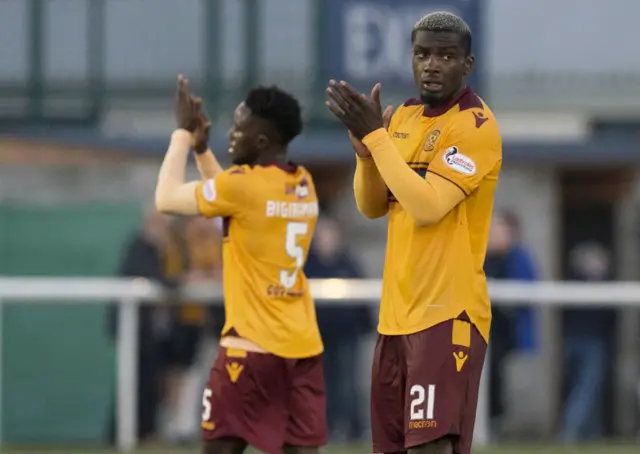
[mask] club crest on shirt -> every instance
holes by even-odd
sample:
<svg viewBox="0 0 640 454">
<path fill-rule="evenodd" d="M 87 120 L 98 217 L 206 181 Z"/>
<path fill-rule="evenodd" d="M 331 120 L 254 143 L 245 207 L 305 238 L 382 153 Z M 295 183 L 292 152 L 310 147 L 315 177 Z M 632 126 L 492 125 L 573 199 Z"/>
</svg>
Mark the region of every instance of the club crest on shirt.
<svg viewBox="0 0 640 454">
<path fill-rule="evenodd" d="M 432 151 L 435 149 L 435 145 L 441 133 L 439 130 L 433 130 L 429 135 L 424 145 L 424 151 Z"/>
<path fill-rule="evenodd" d="M 476 166 L 474 161 L 469 157 L 459 152 L 458 148 L 456 146 L 452 146 L 446 150 L 443 156 L 443 160 L 445 164 L 454 170 L 465 175 L 474 175 L 476 172 Z"/>
</svg>

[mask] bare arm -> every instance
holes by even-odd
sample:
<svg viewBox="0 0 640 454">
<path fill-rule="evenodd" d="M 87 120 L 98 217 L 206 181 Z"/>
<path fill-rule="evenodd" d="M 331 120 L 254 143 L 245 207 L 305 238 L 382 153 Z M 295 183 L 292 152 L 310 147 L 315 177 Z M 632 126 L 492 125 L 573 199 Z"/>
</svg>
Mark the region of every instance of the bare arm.
<svg viewBox="0 0 640 454">
<path fill-rule="evenodd" d="M 354 191 L 356 203 L 359 211 L 366 217 L 370 219 L 380 218 L 388 212 L 388 192 L 387 187 L 383 179 L 378 170 L 372 157 L 365 158 L 357 157 L 356 169 L 354 177 Z"/>
<path fill-rule="evenodd" d="M 207 149 L 205 153 L 197 154 L 199 153 L 194 153 L 196 164 L 202 180 L 206 180 L 214 177 L 218 174 L 223 171 L 223 169 L 217 160 L 211 149 Z"/>
<path fill-rule="evenodd" d="M 196 195 L 197 181 L 185 183 L 186 168 L 189 151 L 192 141 L 192 136 L 190 132 L 183 129 L 177 129 L 172 133 L 170 144 L 160 169 L 155 194 L 156 208 L 161 212 L 168 214 L 193 215 L 199 214 Z"/>
</svg>

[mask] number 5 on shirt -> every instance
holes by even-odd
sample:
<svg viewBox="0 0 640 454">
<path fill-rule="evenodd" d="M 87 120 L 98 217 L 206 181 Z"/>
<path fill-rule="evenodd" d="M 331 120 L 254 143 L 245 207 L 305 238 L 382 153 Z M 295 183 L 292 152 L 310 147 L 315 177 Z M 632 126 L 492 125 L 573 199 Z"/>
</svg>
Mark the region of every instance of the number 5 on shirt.
<svg viewBox="0 0 640 454">
<path fill-rule="evenodd" d="M 287 289 L 291 289 L 296 283 L 298 272 L 304 265 L 304 250 L 302 246 L 298 245 L 298 240 L 299 236 L 307 235 L 308 231 L 308 223 L 304 222 L 288 222 L 286 227 L 285 248 L 287 255 L 296 261 L 295 268 L 291 274 L 286 270 L 280 270 L 280 283 Z"/>
</svg>

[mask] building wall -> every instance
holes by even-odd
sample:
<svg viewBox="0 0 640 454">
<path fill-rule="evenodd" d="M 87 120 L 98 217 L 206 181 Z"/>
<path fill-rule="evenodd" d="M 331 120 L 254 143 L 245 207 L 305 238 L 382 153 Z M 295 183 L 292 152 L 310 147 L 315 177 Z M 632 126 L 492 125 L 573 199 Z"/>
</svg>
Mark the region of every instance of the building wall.
<svg viewBox="0 0 640 454">
<path fill-rule="evenodd" d="M 623 0 L 579 0 L 520 2 L 508 0 L 487 0 L 482 30 L 475 30 L 482 44 L 477 51 L 485 63 L 492 101 L 500 107 L 517 107 L 592 108 L 596 106 L 617 109 L 633 107 L 640 73 L 640 62 L 635 56 L 635 45 L 640 36 L 634 20 L 640 13 L 640 4 Z M 205 29 L 219 26 L 223 50 L 214 63 L 221 68 L 224 80 L 232 85 L 243 79 L 247 71 L 245 64 L 246 16 L 244 2 L 237 0 L 220 0 L 220 21 L 215 24 L 206 23 L 204 2 L 199 0 L 138 0 L 134 2 L 106 1 L 104 10 L 106 42 L 105 66 L 107 83 L 136 80 L 171 81 L 180 71 L 196 79 L 203 74 L 205 65 L 211 57 L 206 56 Z M 270 0 L 259 4 L 261 12 L 257 30 L 260 46 L 256 53 L 259 59 L 257 78 L 264 81 L 277 81 L 296 91 L 314 82 L 315 64 L 317 52 L 315 31 L 317 0 Z M 44 37 L 45 47 L 44 71 L 47 80 L 85 79 L 89 64 L 89 41 L 86 36 L 89 2 L 80 0 L 50 0 L 45 3 Z M 22 0 L 2 0 L 0 7 L 0 81 L 25 81 L 29 68 L 29 3 Z M 384 39 L 401 41 L 407 37 L 395 32 Z M 376 1 L 354 1 L 375 8 Z M 339 18 L 330 18 L 335 26 L 341 26 Z M 593 34 L 593 30 L 608 30 L 613 32 Z"/>
</svg>

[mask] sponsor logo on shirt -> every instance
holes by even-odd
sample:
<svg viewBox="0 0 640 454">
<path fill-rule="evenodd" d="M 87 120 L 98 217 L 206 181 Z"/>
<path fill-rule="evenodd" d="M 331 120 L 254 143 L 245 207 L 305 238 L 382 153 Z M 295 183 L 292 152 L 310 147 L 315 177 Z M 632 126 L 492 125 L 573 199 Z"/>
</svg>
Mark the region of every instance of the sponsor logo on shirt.
<svg viewBox="0 0 640 454">
<path fill-rule="evenodd" d="M 217 196 L 213 179 L 208 179 L 203 183 L 202 188 L 202 194 L 205 199 L 209 202 L 213 202 L 216 198 L 216 196 Z"/>
<path fill-rule="evenodd" d="M 463 351 L 458 351 L 460 352 L 453 352 L 453 355 L 455 359 L 456 367 L 457 372 L 460 372 L 468 358 L 468 354 Z"/>
<path fill-rule="evenodd" d="M 232 362 L 227 364 L 226 363 L 225 367 L 228 373 L 230 381 L 235 384 L 238 381 L 239 377 L 242 372 L 244 368 L 244 366 L 236 362 Z"/>
<path fill-rule="evenodd" d="M 289 183 L 285 184 L 285 194 L 290 195 L 294 195 L 300 200 L 309 197 L 310 192 L 307 180 L 303 178 L 298 184 L 291 184 Z"/>
<path fill-rule="evenodd" d="M 454 170 L 465 175 L 474 175 L 476 172 L 476 166 L 473 160 L 469 157 L 459 152 L 458 148 L 454 145 L 446 150 L 443 156 L 443 160 L 445 164 Z"/>
<path fill-rule="evenodd" d="M 475 118 L 476 124 L 476 128 L 480 128 L 488 119 L 489 118 L 485 117 L 483 112 L 472 112 Z"/>
</svg>

